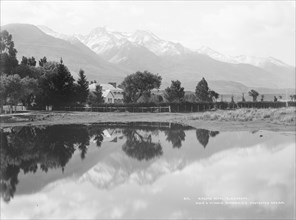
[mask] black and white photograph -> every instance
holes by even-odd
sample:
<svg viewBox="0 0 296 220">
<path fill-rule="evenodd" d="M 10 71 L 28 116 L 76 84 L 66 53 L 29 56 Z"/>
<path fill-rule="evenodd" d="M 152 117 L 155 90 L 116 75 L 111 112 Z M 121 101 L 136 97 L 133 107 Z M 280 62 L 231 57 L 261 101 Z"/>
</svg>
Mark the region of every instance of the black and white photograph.
<svg viewBox="0 0 296 220">
<path fill-rule="evenodd" d="M 223 0 L 134 0 L 0 0 L 0 220 L 97 219 L 178 219 L 296 220 L 296 161 L 295 157 L 296 139 L 295 22 L 295 0 L 251 0 L 247 1 Z"/>
</svg>

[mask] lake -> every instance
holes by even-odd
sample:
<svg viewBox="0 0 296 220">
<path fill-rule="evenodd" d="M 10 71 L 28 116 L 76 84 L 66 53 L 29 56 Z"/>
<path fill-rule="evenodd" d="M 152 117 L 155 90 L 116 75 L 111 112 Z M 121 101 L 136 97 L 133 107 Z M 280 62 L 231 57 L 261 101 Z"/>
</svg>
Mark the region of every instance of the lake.
<svg viewBox="0 0 296 220">
<path fill-rule="evenodd" d="M 208 219 L 220 218 L 233 219 L 285 219 L 294 217 L 295 197 L 295 132 L 245 131 L 218 132 L 167 123 L 144 123 L 138 123 L 40 126 L 16 127 L 1 131 L 1 218 L 12 219 L 47 219 L 51 218 L 66 219 L 129 218 L 185 218 Z"/>
</svg>

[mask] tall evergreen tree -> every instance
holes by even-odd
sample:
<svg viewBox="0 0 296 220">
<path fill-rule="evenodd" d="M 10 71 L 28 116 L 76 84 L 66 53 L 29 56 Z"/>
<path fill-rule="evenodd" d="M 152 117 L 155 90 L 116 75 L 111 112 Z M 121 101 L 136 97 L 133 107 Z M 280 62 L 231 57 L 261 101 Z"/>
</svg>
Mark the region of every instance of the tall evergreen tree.
<svg viewBox="0 0 296 220">
<path fill-rule="evenodd" d="M 79 79 L 77 81 L 77 97 L 79 102 L 81 103 L 85 103 L 89 94 L 89 84 L 87 80 L 83 70 L 81 69 L 79 72 Z"/>
<path fill-rule="evenodd" d="M 206 82 L 205 78 L 201 78 L 203 79 L 197 84 L 195 92 L 197 100 L 198 101 L 204 102 L 208 102 L 212 101 L 210 97 L 209 89 L 207 81 Z"/>
<path fill-rule="evenodd" d="M 74 83 L 74 79 L 67 67 L 63 64 L 62 59 L 61 62 L 58 67 L 57 74 L 53 81 L 56 88 L 55 97 L 55 104 L 60 105 L 64 105 L 72 102 L 76 99 L 75 92 Z"/>
</svg>

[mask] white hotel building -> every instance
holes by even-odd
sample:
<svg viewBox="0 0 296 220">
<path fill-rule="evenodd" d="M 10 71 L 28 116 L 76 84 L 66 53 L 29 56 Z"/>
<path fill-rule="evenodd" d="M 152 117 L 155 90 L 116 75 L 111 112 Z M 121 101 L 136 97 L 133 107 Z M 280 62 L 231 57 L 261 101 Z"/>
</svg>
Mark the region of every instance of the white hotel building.
<svg viewBox="0 0 296 220">
<path fill-rule="evenodd" d="M 89 88 L 90 92 L 96 91 L 95 90 L 97 85 L 100 85 L 102 88 L 102 95 L 104 99 L 104 103 L 123 103 L 123 90 L 117 87 L 116 88 L 116 83 L 103 84 L 93 83 L 89 85 Z"/>
</svg>

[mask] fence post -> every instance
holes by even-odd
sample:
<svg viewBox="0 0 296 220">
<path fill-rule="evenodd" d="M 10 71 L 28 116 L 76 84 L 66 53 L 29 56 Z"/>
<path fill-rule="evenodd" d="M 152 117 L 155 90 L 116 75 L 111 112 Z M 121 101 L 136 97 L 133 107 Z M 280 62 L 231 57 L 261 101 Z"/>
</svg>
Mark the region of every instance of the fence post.
<svg viewBox="0 0 296 220">
<path fill-rule="evenodd" d="M 171 114 L 171 105 L 169 105 L 169 111 Z"/>
</svg>

